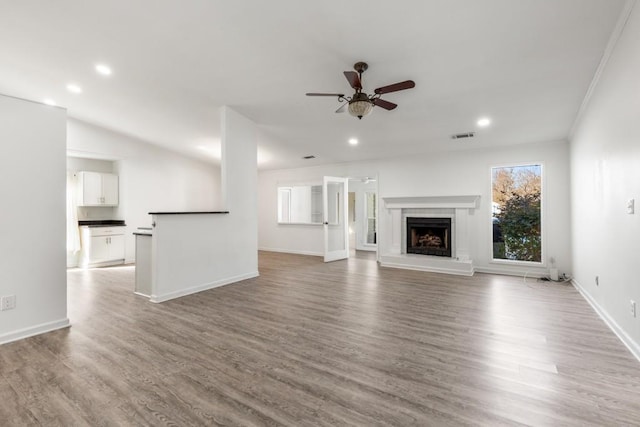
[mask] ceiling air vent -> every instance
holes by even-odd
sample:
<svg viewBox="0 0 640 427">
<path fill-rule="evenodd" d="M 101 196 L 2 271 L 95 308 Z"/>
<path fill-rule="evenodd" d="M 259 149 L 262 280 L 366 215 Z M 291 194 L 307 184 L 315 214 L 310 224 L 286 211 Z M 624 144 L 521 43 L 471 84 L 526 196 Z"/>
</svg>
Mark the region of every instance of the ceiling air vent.
<svg viewBox="0 0 640 427">
<path fill-rule="evenodd" d="M 313 155 L 306 155 L 308 156 L 304 156 L 303 159 L 313 159 L 316 157 Z"/>
<path fill-rule="evenodd" d="M 475 133 L 473 132 L 466 132 L 468 133 L 455 134 L 450 137 L 455 140 L 456 139 L 472 138 L 475 137 Z"/>
</svg>

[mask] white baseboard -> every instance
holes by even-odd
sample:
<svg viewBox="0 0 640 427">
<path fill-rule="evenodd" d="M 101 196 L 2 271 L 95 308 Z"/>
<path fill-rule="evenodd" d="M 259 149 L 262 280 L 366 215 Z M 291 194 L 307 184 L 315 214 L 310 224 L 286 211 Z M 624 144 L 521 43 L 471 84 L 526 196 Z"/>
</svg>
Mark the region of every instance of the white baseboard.
<svg viewBox="0 0 640 427">
<path fill-rule="evenodd" d="M 548 277 L 548 275 L 543 272 L 539 271 L 527 271 L 512 269 L 497 267 L 482 267 L 476 266 L 475 271 L 479 273 L 495 274 L 500 275 L 514 276 L 518 277 L 535 278 Z"/>
<path fill-rule="evenodd" d="M 640 361 L 640 345 L 631 338 L 617 323 L 607 312 L 606 310 L 599 305 L 595 299 L 593 299 L 586 289 L 575 280 L 570 281 L 583 297 L 592 307 L 604 322 L 616 335 L 635 357 Z"/>
<path fill-rule="evenodd" d="M 14 331 L 0 335 L 0 345 L 49 332 L 60 329 L 66 328 L 71 326 L 70 322 L 68 318 L 64 318 L 56 321 L 44 323 L 42 324 Z"/>
<path fill-rule="evenodd" d="M 301 251 L 285 249 L 269 248 L 265 248 L 261 247 L 257 249 L 260 251 L 276 252 L 281 253 L 285 253 L 301 255 L 318 256 L 324 257 L 323 253 L 314 252 L 310 251 Z"/>
<path fill-rule="evenodd" d="M 259 276 L 259 271 L 222 279 L 217 281 L 196 286 L 181 290 L 160 295 L 151 295 L 150 301 L 154 303 L 161 303 L 170 300 L 189 295 L 207 290 L 245 280 Z"/>
<path fill-rule="evenodd" d="M 123 259 L 113 260 L 101 262 L 91 263 L 80 263 L 79 267 L 82 268 L 91 268 L 102 267 L 113 266 L 124 265 L 125 263 L 124 257 Z"/>
<path fill-rule="evenodd" d="M 377 251 L 377 247 L 376 245 L 372 245 L 368 246 L 362 245 L 360 246 L 356 245 L 356 250 L 359 251 L 368 251 L 373 252 Z"/>
</svg>

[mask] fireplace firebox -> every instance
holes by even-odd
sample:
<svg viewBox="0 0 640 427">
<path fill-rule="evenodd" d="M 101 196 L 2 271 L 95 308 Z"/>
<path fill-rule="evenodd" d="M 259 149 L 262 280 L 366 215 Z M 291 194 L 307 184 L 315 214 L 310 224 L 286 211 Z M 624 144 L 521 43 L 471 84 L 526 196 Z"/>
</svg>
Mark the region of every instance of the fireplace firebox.
<svg viewBox="0 0 640 427">
<path fill-rule="evenodd" d="M 451 218 L 407 217 L 406 222 L 407 237 L 406 242 L 406 252 L 414 254 L 428 255 L 446 257 L 452 257 L 451 240 Z"/>
</svg>

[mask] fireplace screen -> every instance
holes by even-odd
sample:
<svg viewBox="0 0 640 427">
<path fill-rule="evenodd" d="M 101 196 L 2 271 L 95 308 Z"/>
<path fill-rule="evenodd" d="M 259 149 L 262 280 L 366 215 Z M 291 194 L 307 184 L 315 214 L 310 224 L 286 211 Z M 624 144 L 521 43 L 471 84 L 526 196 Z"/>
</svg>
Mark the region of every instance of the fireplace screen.
<svg viewBox="0 0 640 427">
<path fill-rule="evenodd" d="M 452 257 L 451 244 L 451 218 L 437 218 L 407 217 L 407 228 L 406 252 L 415 254 L 430 255 L 448 257 Z"/>
</svg>

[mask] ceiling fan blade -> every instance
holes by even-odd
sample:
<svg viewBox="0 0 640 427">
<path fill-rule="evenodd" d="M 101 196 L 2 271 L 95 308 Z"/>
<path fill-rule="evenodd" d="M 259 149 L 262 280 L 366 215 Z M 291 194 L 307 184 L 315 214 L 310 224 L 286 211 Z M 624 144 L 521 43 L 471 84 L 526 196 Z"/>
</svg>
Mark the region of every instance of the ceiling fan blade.
<svg viewBox="0 0 640 427">
<path fill-rule="evenodd" d="M 387 110 L 392 110 L 396 108 L 397 104 L 390 102 L 378 98 L 373 100 L 373 102 L 375 105 Z"/>
<path fill-rule="evenodd" d="M 360 79 L 358 73 L 354 71 L 345 71 L 344 74 L 349 83 L 352 88 L 357 89 L 362 89 L 362 87 Z"/>
<path fill-rule="evenodd" d="M 413 88 L 415 87 L 415 81 L 410 80 L 405 81 L 386 86 L 375 89 L 375 94 L 383 94 Z"/>
<path fill-rule="evenodd" d="M 336 113 L 341 113 L 345 112 L 345 106 L 346 108 L 349 104 L 348 102 L 344 102 L 335 112 Z"/>
<path fill-rule="evenodd" d="M 343 97 L 346 95 L 342 94 L 326 93 L 306 93 L 306 96 L 326 96 L 339 97 Z"/>
</svg>

